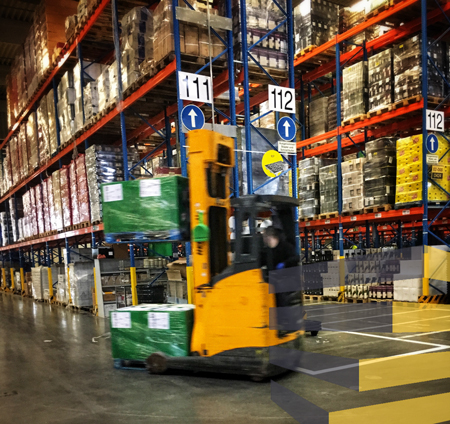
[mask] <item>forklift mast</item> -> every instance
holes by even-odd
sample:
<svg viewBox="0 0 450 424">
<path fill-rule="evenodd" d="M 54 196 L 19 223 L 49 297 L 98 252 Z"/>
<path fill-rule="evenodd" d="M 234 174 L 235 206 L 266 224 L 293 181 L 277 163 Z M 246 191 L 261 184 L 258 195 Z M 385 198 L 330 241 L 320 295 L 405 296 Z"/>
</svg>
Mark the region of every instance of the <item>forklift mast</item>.
<svg viewBox="0 0 450 424">
<path fill-rule="evenodd" d="M 231 215 L 230 202 L 231 171 L 234 166 L 234 140 L 215 132 L 204 130 L 197 130 L 188 132 L 187 137 L 189 148 L 189 169 L 190 207 L 192 236 L 192 255 L 194 267 L 194 280 L 195 288 L 209 284 L 212 278 L 222 272 L 229 264 L 228 254 L 229 250 L 228 219 Z M 201 237 L 200 227 L 207 225 L 209 236 Z"/>
</svg>

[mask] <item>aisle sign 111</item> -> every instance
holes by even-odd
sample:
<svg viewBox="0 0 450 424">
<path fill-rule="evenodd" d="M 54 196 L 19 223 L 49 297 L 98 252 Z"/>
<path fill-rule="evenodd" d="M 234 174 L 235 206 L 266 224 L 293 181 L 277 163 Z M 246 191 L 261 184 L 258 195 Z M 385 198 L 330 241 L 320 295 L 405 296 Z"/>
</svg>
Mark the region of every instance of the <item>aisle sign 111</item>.
<svg viewBox="0 0 450 424">
<path fill-rule="evenodd" d="M 178 71 L 178 79 L 179 91 L 180 99 L 193 101 L 195 102 L 210 103 L 212 98 L 212 92 L 211 77 L 197 74 Z"/>
<path fill-rule="evenodd" d="M 273 85 L 269 85 L 268 89 L 269 109 L 272 111 L 285 112 L 283 113 L 295 114 L 296 112 L 295 89 L 291 88 L 282 87 Z"/>
</svg>

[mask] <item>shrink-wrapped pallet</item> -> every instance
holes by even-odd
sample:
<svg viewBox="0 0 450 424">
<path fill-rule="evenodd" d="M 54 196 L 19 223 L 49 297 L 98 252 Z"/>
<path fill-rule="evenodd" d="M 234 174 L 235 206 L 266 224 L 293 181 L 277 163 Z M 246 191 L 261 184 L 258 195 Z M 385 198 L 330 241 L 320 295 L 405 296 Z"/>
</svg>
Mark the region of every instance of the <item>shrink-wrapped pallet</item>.
<svg viewBox="0 0 450 424">
<path fill-rule="evenodd" d="M 75 161 L 76 174 L 77 184 L 77 194 L 79 210 L 79 223 L 88 222 L 90 221 L 89 195 L 86 170 L 85 161 L 85 155 L 80 155 Z"/>
<path fill-rule="evenodd" d="M 53 231 L 52 230 L 51 224 L 50 209 L 48 191 L 48 185 L 45 179 L 42 183 L 42 190 L 43 206 L 44 224 L 45 232 Z"/>
<path fill-rule="evenodd" d="M 50 220 L 51 226 L 51 230 L 53 231 L 57 230 L 57 228 L 55 220 L 55 206 L 53 188 L 53 180 L 52 176 L 49 176 L 44 182 L 46 183 L 47 187 L 47 192 L 49 208 Z"/>
<path fill-rule="evenodd" d="M 71 187 L 69 175 L 69 166 L 63 166 L 60 171 L 60 179 L 61 197 L 63 213 L 63 226 L 66 227 L 73 225 L 72 219 L 71 200 Z"/>
<path fill-rule="evenodd" d="M 21 123 L 19 133 L 19 143 L 21 151 L 22 162 L 21 169 L 21 179 L 25 178 L 30 174 L 29 169 L 30 169 L 28 149 L 27 132 L 27 125 Z"/>
<path fill-rule="evenodd" d="M 58 170 L 52 174 L 53 193 L 54 209 L 54 214 L 52 217 L 54 224 L 55 230 L 63 230 L 63 215 L 61 198 L 60 181 L 60 171 Z"/>
<path fill-rule="evenodd" d="M 73 225 L 80 223 L 80 216 L 79 209 L 77 180 L 76 171 L 76 166 L 75 161 L 71 161 L 69 168 L 69 174 L 71 186 L 71 201 L 72 219 Z"/>
<path fill-rule="evenodd" d="M 36 212 L 37 226 L 38 234 L 43 234 L 45 231 L 44 215 L 43 211 L 43 207 L 42 186 L 39 184 L 35 186 L 36 204 Z"/>
</svg>

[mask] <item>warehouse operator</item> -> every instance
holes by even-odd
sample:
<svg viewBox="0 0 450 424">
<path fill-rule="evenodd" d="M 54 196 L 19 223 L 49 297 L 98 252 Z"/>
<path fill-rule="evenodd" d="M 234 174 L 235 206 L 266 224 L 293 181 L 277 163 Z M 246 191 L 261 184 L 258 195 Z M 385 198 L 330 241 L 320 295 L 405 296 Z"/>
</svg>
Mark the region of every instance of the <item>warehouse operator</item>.
<svg viewBox="0 0 450 424">
<path fill-rule="evenodd" d="M 295 247 L 285 240 L 283 238 L 281 231 L 271 225 L 265 229 L 263 235 L 263 239 L 265 247 L 262 257 L 262 266 L 267 266 L 268 271 L 298 266 L 299 262 L 299 256 L 297 255 Z"/>
</svg>

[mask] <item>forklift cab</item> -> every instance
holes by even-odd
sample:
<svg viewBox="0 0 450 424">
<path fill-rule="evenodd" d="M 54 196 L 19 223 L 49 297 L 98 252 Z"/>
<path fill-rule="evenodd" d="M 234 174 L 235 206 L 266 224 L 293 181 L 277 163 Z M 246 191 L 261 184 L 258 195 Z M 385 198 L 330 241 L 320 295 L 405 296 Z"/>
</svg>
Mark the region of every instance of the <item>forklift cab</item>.
<svg viewBox="0 0 450 424">
<path fill-rule="evenodd" d="M 269 195 L 248 195 L 243 197 L 231 200 L 231 206 L 234 211 L 234 227 L 235 235 L 234 240 L 231 240 L 231 250 L 233 258 L 231 266 L 234 272 L 239 272 L 250 267 L 256 267 L 261 268 L 263 264 L 262 257 L 265 248 L 262 237 L 262 230 L 257 223 L 269 219 L 272 221 L 272 225 L 279 229 L 288 243 L 295 247 L 295 221 L 294 210 L 298 205 L 298 201 L 293 198 L 285 196 Z M 267 270 L 262 268 L 264 280 L 268 282 L 268 275 Z M 246 226 L 247 231 L 243 230 Z"/>
</svg>

